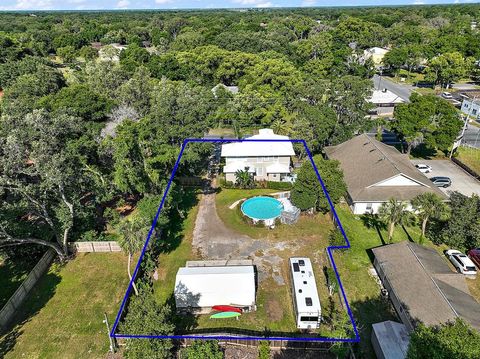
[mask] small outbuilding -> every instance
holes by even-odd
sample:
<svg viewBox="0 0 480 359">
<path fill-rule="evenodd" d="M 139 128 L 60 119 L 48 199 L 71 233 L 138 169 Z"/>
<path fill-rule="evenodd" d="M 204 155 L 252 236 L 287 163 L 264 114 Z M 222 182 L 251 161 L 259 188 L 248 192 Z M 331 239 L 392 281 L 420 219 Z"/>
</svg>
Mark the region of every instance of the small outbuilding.
<svg viewBox="0 0 480 359">
<path fill-rule="evenodd" d="M 214 305 L 230 305 L 240 307 L 245 311 L 255 310 L 255 298 L 256 294 L 255 277 L 255 271 L 251 261 L 193 261 L 187 262 L 187 266 L 179 269 L 176 276 L 174 293 L 177 311 L 184 312 L 208 313 Z M 250 263 L 245 266 L 246 262 Z"/>
<path fill-rule="evenodd" d="M 378 359 L 405 359 L 408 351 L 409 341 L 409 334 L 404 324 L 392 321 L 385 321 L 383 322 L 372 324 L 372 331 L 371 342 Z"/>
</svg>

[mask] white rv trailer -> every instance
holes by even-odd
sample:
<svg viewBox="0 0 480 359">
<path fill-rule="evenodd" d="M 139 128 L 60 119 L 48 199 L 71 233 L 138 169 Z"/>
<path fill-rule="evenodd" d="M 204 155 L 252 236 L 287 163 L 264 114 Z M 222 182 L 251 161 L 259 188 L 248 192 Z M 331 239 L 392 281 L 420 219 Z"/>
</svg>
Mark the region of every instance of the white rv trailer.
<svg viewBox="0 0 480 359">
<path fill-rule="evenodd" d="M 292 295 L 295 313 L 297 328 L 302 329 L 314 329 L 319 328 L 321 319 L 321 308 L 316 284 L 312 266 L 310 259 L 305 257 L 295 257 L 290 259 L 290 267 L 292 287 Z"/>
</svg>

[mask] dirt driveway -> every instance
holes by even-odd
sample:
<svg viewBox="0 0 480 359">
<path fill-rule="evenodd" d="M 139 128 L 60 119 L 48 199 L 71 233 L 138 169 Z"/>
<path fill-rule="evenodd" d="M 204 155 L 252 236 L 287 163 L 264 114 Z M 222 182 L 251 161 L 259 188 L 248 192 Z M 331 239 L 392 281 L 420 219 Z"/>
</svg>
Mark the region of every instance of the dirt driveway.
<svg viewBox="0 0 480 359">
<path fill-rule="evenodd" d="M 274 242 L 264 239 L 254 239 L 246 235 L 238 233 L 226 227 L 219 217 L 217 213 L 215 201 L 215 193 L 202 195 L 199 206 L 199 211 L 196 220 L 193 236 L 193 246 L 204 259 L 252 259 L 255 265 L 261 269 L 258 272 L 260 282 L 270 274 L 277 284 L 281 285 L 285 284 L 284 278 L 281 273 L 282 258 L 276 253 L 286 250 L 294 250 L 299 245 L 294 242 Z"/>
</svg>

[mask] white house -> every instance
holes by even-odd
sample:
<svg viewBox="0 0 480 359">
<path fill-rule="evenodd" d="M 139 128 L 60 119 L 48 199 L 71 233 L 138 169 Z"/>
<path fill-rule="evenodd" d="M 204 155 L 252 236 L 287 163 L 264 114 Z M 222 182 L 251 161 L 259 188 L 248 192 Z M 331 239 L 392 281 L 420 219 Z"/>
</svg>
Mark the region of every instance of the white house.
<svg viewBox="0 0 480 359">
<path fill-rule="evenodd" d="M 218 265 L 218 263 L 206 261 L 193 261 L 194 265 L 180 268 L 177 273 L 176 277 L 174 293 L 177 311 L 209 312 L 214 305 L 231 305 L 243 308 L 249 310 L 255 310 L 255 273 L 253 265 Z"/>
<path fill-rule="evenodd" d="M 325 153 L 329 159 L 338 160 L 343 171 L 345 181 L 347 185 L 347 201 L 354 214 L 377 213 L 381 205 L 393 198 L 398 201 L 409 202 L 418 195 L 427 192 L 431 192 L 446 200 L 446 195 L 439 189 L 423 174 L 416 169 L 407 155 L 401 153 L 396 149 L 364 134 L 362 134 L 336 146 L 325 147 Z M 412 209 L 409 204 L 408 209 Z"/>
<path fill-rule="evenodd" d="M 385 56 L 389 51 L 389 50 L 384 48 L 378 47 L 374 47 L 364 50 L 363 56 L 364 60 L 372 59 L 373 63 L 377 66 L 381 65 L 383 63 L 383 59 Z"/>
<path fill-rule="evenodd" d="M 380 90 L 376 89 L 372 92 L 372 96 L 366 100 L 377 107 L 373 110 L 375 114 L 382 115 L 393 115 L 394 109 L 397 105 L 405 102 L 403 99 L 388 89 L 385 88 Z"/>
<path fill-rule="evenodd" d="M 221 156 L 225 158 L 225 165 L 223 168 L 227 181 L 236 182 L 235 173 L 239 170 L 248 170 L 254 177 L 255 181 L 289 181 L 291 170 L 291 156 L 295 155 L 292 143 L 289 141 L 289 137 L 275 134 L 272 129 L 261 129 L 258 134 L 247 138 L 244 141 L 234 142 L 222 145 Z"/>
<path fill-rule="evenodd" d="M 480 121 L 480 98 L 477 99 L 473 98 L 464 98 L 464 99 L 461 106 L 461 111 L 465 114 L 476 119 L 478 121 Z"/>
<path fill-rule="evenodd" d="M 220 88 L 222 88 L 227 91 L 234 95 L 238 94 L 239 90 L 238 86 L 228 86 L 221 83 L 220 83 L 211 89 L 211 90 L 215 97 L 217 97 L 217 93 Z"/>
</svg>

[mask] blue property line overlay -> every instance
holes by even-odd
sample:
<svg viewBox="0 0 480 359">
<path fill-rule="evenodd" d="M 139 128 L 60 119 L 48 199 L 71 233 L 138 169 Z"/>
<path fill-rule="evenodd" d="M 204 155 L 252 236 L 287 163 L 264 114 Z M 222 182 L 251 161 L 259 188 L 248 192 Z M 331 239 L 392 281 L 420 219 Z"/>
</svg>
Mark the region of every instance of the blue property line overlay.
<svg viewBox="0 0 480 359">
<path fill-rule="evenodd" d="M 207 340 L 211 339 L 218 340 L 284 340 L 318 342 L 359 342 L 360 338 L 356 324 L 350 307 L 332 254 L 332 250 L 339 249 L 347 249 L 351 247 L 348 239 L 334 207 L 333 203 L 317 168 L 314 162 L 313 157 L 305 141 L 300 139 L 288 139 L 283 140 L 269 139 L 206 139 L 190 138 L 183 141 L 180 152 L 175 164 L 154 219 L 133 274 L 118 312 L 113 326 L 110 333 L 110 337 L 115 338 L 125 338 L 129 339 L 133 338 L 144 339 L 200 339 Z M 356 338 L 337 338 L 319 337 L 315 338 L 289 337 L 263 337 L 241 336 L 214 336 L 192 335 L 148 335 L 126 334 L 119 334 L 115 333 L 118 327 L 121 316 L 132 288 L 132 284 L 140 268 L 141 262 L 148 247 L 153 232 L 164 204 L 167 195 L 187 144 L 191 142 L 229 143 L 232 142 L 286 142 L 303 144 L 329 205 L 336 223 L 346 243 L 344 246 L 328 246 L 327 251 L 337 279 Z"/>
</svg>

